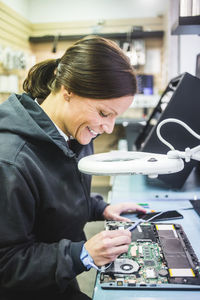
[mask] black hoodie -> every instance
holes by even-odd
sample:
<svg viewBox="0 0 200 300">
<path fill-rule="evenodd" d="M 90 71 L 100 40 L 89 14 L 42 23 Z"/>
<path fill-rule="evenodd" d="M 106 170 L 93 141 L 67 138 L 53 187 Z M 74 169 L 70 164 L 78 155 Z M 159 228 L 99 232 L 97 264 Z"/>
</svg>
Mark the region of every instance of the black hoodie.
<svg viewBox="0 0 200 300">
<path fill-rule="evenodd" d="M 5 102 L 0 105 L 0 139 L 1 143 L 0 152 L 0 286 L 1 290 L 28 291 L 44 291 L 65 290 L 75 276 L 85 270 L 80 258 L 81 249 L 85 239 L 83 228 L 87 221 L 98 220 L 102 219 L 102 213 L 105 208 L 106 204 L 99 195 L 90 197 L 90 186 L 91 180 L 90 176 L 82 174 L 78 171 L 77 163 L 80 158 L 93 152 L 92 143 L 84 147 L 74 140 L 73 150 L 69 149 L 64 139 L 59 133 L 54 124 L 35 101 L 27 94 L 17 95 L 13 94 Z"/>
</svg>

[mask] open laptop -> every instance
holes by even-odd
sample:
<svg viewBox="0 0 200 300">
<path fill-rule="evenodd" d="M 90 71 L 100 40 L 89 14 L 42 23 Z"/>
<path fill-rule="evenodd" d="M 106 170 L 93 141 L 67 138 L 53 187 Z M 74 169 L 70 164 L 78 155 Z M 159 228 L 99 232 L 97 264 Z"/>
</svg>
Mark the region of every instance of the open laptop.
<svg viewBox="0 0 200 300">
<path fill-rule="evenodd" d="M 158 223 L 142 223 L 132 231 L 132 240 L 127 253 L 122 254 L 113 262 L 109 265 L 102 267 L 100 274 L 100 286 L 104 289 L 163 289 L 196 290 L 200 289 L 200 265 L 197 257 L 183 229 L 180 224 Z M 125 229 L 134 223 L 130 223 L 115 221 L 106 221 L 105 225 L 105 229 L 110 230 Z"/>
</svg>

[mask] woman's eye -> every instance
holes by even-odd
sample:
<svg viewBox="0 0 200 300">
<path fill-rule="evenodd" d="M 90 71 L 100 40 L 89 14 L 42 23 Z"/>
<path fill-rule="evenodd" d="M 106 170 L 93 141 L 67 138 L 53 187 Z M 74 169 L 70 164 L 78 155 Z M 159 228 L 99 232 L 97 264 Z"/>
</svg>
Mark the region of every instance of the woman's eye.
<svg viewBox="0 0 200 300">
<path fill-rule="evenodd" d="M 100 112 L 100 116 L 104 117 L 108 117 L 108 114 L 106 114 L 101 111 Z"/>
</svg>

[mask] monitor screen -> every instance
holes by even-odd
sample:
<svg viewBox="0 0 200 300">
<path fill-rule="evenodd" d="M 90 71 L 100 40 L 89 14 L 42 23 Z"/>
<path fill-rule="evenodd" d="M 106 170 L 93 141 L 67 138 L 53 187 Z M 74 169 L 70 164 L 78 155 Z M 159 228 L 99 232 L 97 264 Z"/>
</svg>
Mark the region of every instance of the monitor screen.
<svg viewBox="0 0 200 300">
<path fill-rule="evenodd" d="M 188 73 L 183 73 L 170 81 L 165 91 L 164 91 L 158 104 L 154 109 L 142 131 L 137 138 L 135 144 L 138 151 L 166 154 L 170 149 L 159 140 L 156 132 L 157 126 L 162 120 L 169 118 L 175 118 L 184 122 L 196 132 L 200 132 L 199 122 L 200 100 L 199 96 L 200 94 L 200 79 Z M 166 138 L 169 143 L 174 146 L 175 149 L 183 151 L 188 147 L 192 148 L 199 145 L 199 140 L 193 136 L 181 126 L 172 123 L 162 127 L 162 136 Z M 186 163 L 184 170 L 183 170 L 176 174 L 159 175 L 159 179 L 165 183 L 170 187 L 175 188 L 181 188 L 192 170 L 197 164 L 196 160 L 192 160 Z"/>
<path fill-rule="evenodd" d="M 136 75 L 138 88 L 138 94 L 151 95 L 152 95 L 154 91 L 153 90 L 154 83 L 153 80 L 153 75 L 149 75 L 140 74 Z"/>
<path fill-rule="evenodd" d="M 199 53 L 196 58 L 196 75 L 195 73 L 196 77 L 200 78 L 200 53 Z"/>
</svg>

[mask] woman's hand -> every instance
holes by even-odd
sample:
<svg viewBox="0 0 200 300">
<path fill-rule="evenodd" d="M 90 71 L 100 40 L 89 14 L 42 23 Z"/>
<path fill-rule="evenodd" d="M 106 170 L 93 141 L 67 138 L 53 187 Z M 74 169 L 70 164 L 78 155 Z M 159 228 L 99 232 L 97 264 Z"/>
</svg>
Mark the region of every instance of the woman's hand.
<svg viewBox="0 0 200 300">
<path fill-rule="evenodd" d="M 84 244 L 86 249 L 90 255 L 93 259 L 95 264 L 98 266 L 102 266 L 115 260 L 120 254 L 128 251 L 128 248 L 131 242 L 131 232 L 127 230 L 115 230 L 111 231 L 107 230 L 109 231 L 103 231 L 98 234 L 97 234 L 90 239 Z"/>
<path fill-rule="evenodd" d="M 131 220 L 127 218 L 120 216 L 121 213 L 130 213 L 137 212 L 146 213 L 146 210 L 142 207 L 134 203 L 128 202 L 123 202 L 125 203 L 121 203 L 113 205 L 108 205 L 105 209 L 103 213 L 104 218 L 107 220 L 126 221 L 130 222 Z"/>
</svg>

